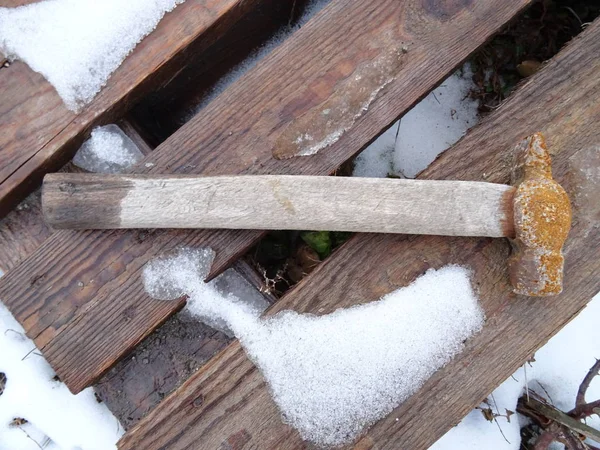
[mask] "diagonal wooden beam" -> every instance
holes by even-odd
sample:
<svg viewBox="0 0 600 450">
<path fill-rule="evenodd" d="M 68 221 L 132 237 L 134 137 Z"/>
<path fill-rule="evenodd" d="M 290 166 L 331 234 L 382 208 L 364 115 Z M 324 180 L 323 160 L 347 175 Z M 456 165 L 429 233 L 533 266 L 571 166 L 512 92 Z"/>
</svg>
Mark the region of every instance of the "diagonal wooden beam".
<svg viewBox="0 0 600 450">
<path fill-rule="evenodd" d="M 526 0 L 463 2 L 402 2 L 395 0 L 333 0 L 326 8 L 153 152 L 135 168 L 135 173 L 196 173 L 201 174 L 266 173 L 328 175 L 366 145 L 448 75 L 479 46 L 531 1 Z M 57 232 L 25 262 L 0 280 L 0 296 L 69 388 L 75 393 L 93 383 L 122 356 L 183 305 L 183 301 L 171 303 L 151 300 L 145 295 L 140 279 L 141 268 L 152 257 L 182 245 L 208 245 L 218 252 L 212 275 L 223 269 L 251 246 L 261 234 L 256 232 L 218 232 L 206 231 L 135 232 Z M 339 140 L 310 157 L 293 157 L 298 133 L 322 136 L 339 131 L 324 125 L 331 122 L 345 129 Z M 341 101 L 353 99 L 347 113 L 341 114 Z M 337 111 L 323 122 L 317 119 L 324 110 Z M 371 89 L 372 97 L 364 98 L 364 87 Z"/>
<path fill-rule="evenodd" d="M 514 143 L 538 129 L 546 135 L 553 155 L 554 177 L 566 186 L 574 205 L 574 223 L 566 248 L 565 291 L 557 297 L 544 299 L 515 296 L 511 291 L 507 270 L 508 242 L 486 238 L 455 238 L 364 234 L 355 236 L 269 310 L 270 315 L 286 309 L 321 314 L 375 299 L 411 282 L 430 268 L 438 268 L 448 264 L 464 265 L 473 271 L 472 280 L 487 318 L 483 330 L 467 341 L 465 350 L 427 381 L 419 391 L 374 426 L 352 447 L 356 449 L 426 449 L 478 404 L 553 335 L 575 316 L 600 289 L 600 259 L 596 256 L 600 243 L 600 203 L 600 130 L 596 125 L 600 119 L 600 91 L 597 84 L 600 62 L 595 56 L 600 52 L 600 20 L 597 20 L 534 76 L 526 81 L 500 108 L 433 163 L 419 178 L 507 182 Z M 246 438 L 239 449 L 305 449 L 306 445 L 292 428 L 284 424 L 261 375 L 245 355 L 239 343 L 234 342 L 205 366 L 128 433 L 119 443 L 120 449 L 191 448 L 219 448 L 242 435 Z"/>
</svg>

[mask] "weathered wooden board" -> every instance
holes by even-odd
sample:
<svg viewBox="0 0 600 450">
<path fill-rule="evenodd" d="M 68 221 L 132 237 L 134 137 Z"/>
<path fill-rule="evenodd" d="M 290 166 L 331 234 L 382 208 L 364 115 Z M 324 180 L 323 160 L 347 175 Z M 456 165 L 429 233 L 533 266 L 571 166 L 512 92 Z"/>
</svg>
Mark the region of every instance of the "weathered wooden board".
<svg viewBox="0 0 600 450">
<path fill-rule="evenodd" d="M 183 312 L 172 317 L 162 326 L 149 336 L 129 354 L 118 362 L 94 387 L 99 399 L 106 404 L 125 429 L 132 427 L 161 401 L 164 397 L 180 386 L 215 354 L 223 349 L 231 342 L 232 338 L 207 326 Z M 272 304 L 277 299 L 265 290 L 264 281 L 247 261 L 240 259 L 232 267 L 264 295 L 268 302 Z"/>
<path fill-rule="evenodd" d="M 56 173 L 47 175 L 44 179 L 42 201 L 45 220 L 53 227 L 71 229 L 170 228 L 193 228 L 275 230 L 311 230 L 467 236 L 513 237 L 515 232 L 513 211 L 516 187 L 497 183 L 438 180 L 431 181 L 379 178 L 335 177 L 296 175 L 246 175 L 209 177 L 192 175 L 109 175 Z"/>
<path fill-rule="evenodd" d="M 600 119 L 600 90 L 596 79 L 600 69 L 600 21 L 596 21 L 542 70 L 530 79 L 493 114 L 423 172 L 420 178 L 508 181 L 511 155 L 515 142 L 539 129 L 546 135 L 554 155 L 554 175 L 566 188 L 574 203 L 574 224 L 566 246 L 565 291 L 557 297 L 542 299 L 520 297 L 511 293 L 507 272 L 508 242 L 502 239 L 377 235 L 357 235 L 343 246 L 269 311 L 271 315 L 285 309 L 323 314 L 345 307 L 374 300 L 412 281 L 428 269 L 453 263 L 472 268 L 472 279 L 487 317 L 483 330 L 467 341 L 465 350 L 430 379 L 419 391 L 387 417 L 373 426 L 353 448 L 358 449 L 425 449 L 456 423 L 583 308 L 592 296 L 600 290 L 600 260 L 597 256 L 600 245 L 600 202 L 600 129 L 595 125 Z M 120 449 L 153 448 L 222 448 L 228 443 L 238 449 L 309 449 L 295 431 L 283 423 L 259 372 L 246 357 L 238 342 L 234 342 L 206 365 L 120 441 Z"/>
<path fill-rule="evenodd" d="M 129 107 L 155 87 L 167 81 L 184 66 L 189 59 L 212 44 L 249 10 L 255 6 L 258 0 L 249 1 L 233 0 L 189 0 L 164 17 L 155 31 L 142 41 L 111 77 L 103 91 L 78 115 L 67 110 L 50 84 L 39 74 L 33 72 L 23 62 L 16 62 L 0 71 L 0 192 L 0 217 L 7 214 L 18 202 L 35 189 L 46 172 L 58 169 L 68 162 L 79 145 L 94 126 L 110 123 L 124 114 Z"/>
<path fill-rule="evenodd" d="M 211 174 L 252 173 L 328 174 L 362 148 L 437 84 L 474 50 L 527 4 L 529 0 L 462 2 L 399 2 L 395 0 L 361 1 L 333 0 L 326 8 L 165 142 L 136 167 L 137 173 L 158 172 Z M 217 253 L 213 274 L 221 270 L 246 250 L 261 235 L 256 232 L 165 231 L 69 232 L 54 233 L 35 254 L 0 281 L 0 296 L 71 390 L 77 392 L 95 381 L 121 357 L 183 305 L 151 300 L 145 294 L 139 279 L 141 268 L 150 258 L 181 245 L 210 245 Z M 340 139 L 313 156 L 282 159 L 294 152 L 295 133 L 308 132 L 321 136 L 333 122 L 347 129 Z M 323 112 L 323 108 L 338 112 L 325 120 L 326 126 L 312 120 Z M 373 90 L 375 100 L 366 107 L 361 94 L 365 87 Z M 345 115 L 341 103 L 346 98 L 354 99 Z M 366 80 L 367 85 L 355 85 L 357 78 Z M 444 52 L 439 51 L 440 42 L 446 47 Z M 348 124 L 348 117 L 356 118 L 354 123 Z"/>
<path fill-rule="evenodd" d="M 41 191 L 38 189 L 21 202 L 8 214 L 0 220 L 0 271 L 6 273 L 25 259 L 32 253 L 51 235 L 53 230 L 44 222 L 41 206 Z M 152 150 L 137 132 L 135 122 L 128 117 L 118 121 L 119 128 L 134 141 L 142 153 L 146 155 Z M 61 172 L 78 173 L 86 172 L 70 162 L 62 168 Z"/>
</svg>

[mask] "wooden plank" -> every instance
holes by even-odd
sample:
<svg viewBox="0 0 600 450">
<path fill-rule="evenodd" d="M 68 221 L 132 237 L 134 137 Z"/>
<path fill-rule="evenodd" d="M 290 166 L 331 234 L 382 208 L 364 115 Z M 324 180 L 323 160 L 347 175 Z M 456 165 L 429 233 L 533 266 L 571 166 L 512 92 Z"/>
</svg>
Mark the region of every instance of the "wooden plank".
<svg viewBox="0 0 600 450">
<path fill-rule="evenodd" d="M 474 50 L 526 5 L 530 0 L 510 0 L 499 5 L 491 0 L 461 3 L 379 1 L 375 2 L 333 0 L 326 8 L 159 147 L 136 167 L 135 173 L 193 173 L 211 175 L 230 173 L 279 173 L 324 175 L 330 173 L 367 144 L 437 84 Z M 178 246 L 208 245 L 217 252 L 213 275 L 224 268 L 252 245 L 261 234 L 253 231 L 214 232 L 204 231 L 134 232 L 63 232 L 52 235 L 35 254 L 0 281 L 0 295 L 65 383 L 74 393 L 93 383 L 127 352 L 183 305 L 178 302 L 163 302 L 149 299 L 139 280 L 141 267 L 152 257 Z M 283 132 L 289 135 L 298 118 L 313 114 L 333 99 L 345 98 L 356 71 L 369 77 L 364 68 L 375 61 L 384 60 L 394 54 L 403 61 L 392 81 L 384 77 L 384 88 L 365 111 L 363 103 L 354 105 L 362 113 L 338 140 L 312 157 L 298 157 L 282 160 L 274 157 L 273 149 Z M 406 54 L 397 46 L 404 41 Z M 439 52 L 440 41 L 448 51 Z M 357 116 L 352 107 L 349 115 Z M 375 79 L 382 76 L 375 70 Z"/>
<path fill-rule="evenodd" d="M 38 248 L 51 235 L 53 231 L 43 219 L 41 204 L 41 190 L 38 189 L 31 194 L 7 215 L 0 220 L 0 271 L 6 273 L 25 259 Z M 118 122 L 121 128 L 136 144 L 144 154 L 148 154 L 151 149 L 136 131 L 130 118 L 127 117 Z M 61 171 L 71 173 L 80 173 L 85 171 L 69 162 Z"/>
<path fill-rule="evenodd" d="M 516 190 L 514 186 L 494 183 L 445 180 L 429 181 L 397 179 L 310 176 L 294 175 L 221 176 L 211 177 L 184 175 L 102 175 L 57 173 L 47 175 L 44 180 L 42 201 L 46 222 L 56 228 L 80 229 L 157 228 L 196 228 L 274 230 L 312 230 L 467 236 L 514 237 L 513 203 Z"/>
<path fill-rule="evenodd" d="M 143 133 L 142 128 L 137 122 L 131 115 L 127 115 L 126 117 L 120 120 L 117 124 L 121 129 L 134 143 L 141 152 L 146 156 L 155 148 L 150 145 L 148 141 L 142 134 Z"/>
<path fill-rule="evenodd" d="M 421 174 L 420 178 L 508 181 L 512 149 L 517 141 L 537 130 L 546 134 L 553 156 L 554 175 L 567 189 L 574 203 L 574 223 L 565 251 L 565 290 L 560 296 L 549 299 L 521 297 L 511 293 L 507 268 L 508 242 L 498 239 L 362 234 L 352 238 L 268 312 L 274 314 L 285 309 L 323 314 L 345 307 L 374 300 L 410 282 L 430 268 L 438 268 L 448 264 L 464 265 L 473 271 L 473 282 L 487 317 L 483 330 L 468 340 L 464 351 L 427 381 L 419 391 L 369 430 L 353 448 L 358 449 L 426 449 L 454 425 L 580 311 L 600 289 L 598 249 L 600 245 L 600 203 L 600 129 L 594 125 L 600 120 L 600 91 L 597 84 L 600 62 L 595 56 L 600 50 L 600 20 L 597 20 L 543 69 L 527 81 L 495 112 Z M 217 448 L 241 435 L 246 437 L 237 449 L 303 449 L 307 447 L 293 429 L 283 423 L 259 372 L 247 358 L 238 343 L 234 342 L 206 365 L 120 441 L 120 449 L 148 448 Z"/>
<path fill-rule="evenodd" d="M 161 402 L 163 398 L 181 385 L 216 353 L 225 348 L 232 338 L 203 324 L 185 314 L 176 314 L 135 348 L 134 351 L 117 363 L 94 387 L 98 396 L 109 408 L 125 429 L 129 429 Z M 238 260 L 232 267 L 264 296 L 270 304 L 276 299 L 265 290 L 264 281 L 246 260 Z"/>
<path fill-rule="evenodd" d="M 51 229 L 44 223 L 41 210 L 41 192 L 38 190 L 30 195 L 23 201 L 9 214 L 0 220 L 0 271 L 6 273 L 25 259 L 39 247 L 52 233 Z"/>
<path fill-rule="evenodd" d="M 46 172 L 56 170 L 66 164 L 93 127 L 112 122 L 124 114 L 134 103 L 153 89 L 166 82 L 192 58 L 212 44 L 260 0 L 189 0 L 166 15 L 154 32 L 141 42 L 134 51 L 114 73 L 98 96 L 78 115 L 67 110 L 50 84 L 39 74 L 32 72 L 23 62 L 16 62 L 0 71 L 0 148 L 0 217 L 7 214 L 18 202 L 35 189 Z"/>
</svg>

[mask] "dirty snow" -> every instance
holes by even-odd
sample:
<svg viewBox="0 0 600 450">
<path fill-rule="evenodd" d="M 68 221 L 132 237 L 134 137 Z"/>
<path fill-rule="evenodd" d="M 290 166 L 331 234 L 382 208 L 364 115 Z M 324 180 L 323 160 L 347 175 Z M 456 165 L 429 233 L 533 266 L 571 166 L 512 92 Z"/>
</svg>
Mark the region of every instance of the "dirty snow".
<svg viewBox="0 0 600 450">
<path fill-rule="evenodd" d="M 132 140 L 116 125 L 111 124 L 104 126 L 95 128 L 92 132 L 90 137 L 81 147 L 75 155 L 72 162 L 77 166 L 90 172 L 99 173 L 122 173 L 145 157 Z"/>
<path fill-rule="evenodd" d="M 473 126 L 478 122 L 478 102 L 469 97 L 469 92 L 476 87 L 472 80 L 472 73 L 469 65 L 465 64 L 462 68 L 452 75 L 395 123 L 356 158 L 353 176 L 376 177 L 397 176 L 408 178 L 413 178 L 430 164 L 439 154 L 457 141 Z"/>
<path fill-rule="evenodd" d="M 239 299 L 231 295 L 223 296 L 202 281 L 210 266 L 212 252 L 206 249 L 182 251 L 172 258 L 151 262 L 144 271 L 143 279 L 146 290 L 155 298 L 175 298 L 187 292 L 195 310 L 211 320 L 223 320 L 240 341 L 248 354 L 262 372 L 281 411 L 285 421 L 298 429 L 303 438 L 319 445 L 338 445 L 353 439 L 366 427 L 387 414 L 415 391 L 438 369 L 463 348 L 463 341 L 482 327 L 483 313 L 471 288 L 467 270 L 454 266 L 429 271 L 409 286 L 393 292 L 374 302 L 341 310 L 321 317 L 287 311 L 265 319 L 259 317 L 260 311 L 248 307 Z"/>
<path fill-rule="evenodd" d="M 170 11 L 184 0 L 46 0 L 15 8 L 0 8 L 0 51 L 10 58 L 23 60 L 35 71 L 41 73 L 55 88 L 69 109 L 75 111 L 92 100 L 123 61 L 139 42 L 155 28 L 166 12 Z"/>
<path fill-rule="evenodd" d="M 549 400 L 562 411 L 569 411 L 574 407 L 576 394 L 580 384 L 584 377 L 600 355 L 600 329 L 597 324 L 600 313 L 600 293 L 593 298 L 585 309 L 551 339 L 535 355 L 535 361 L 528 364 L 518 370 L 492 393 L 488 400 L 494 413 L 506 415 L 506 410 L 515 411 L 518 398 L 524 393 L 525 387 Z M 497 423 L 486 421 L 480 410 L 476 409 L 467 415 L 459 425 L 449 431 L 432 446 L 432 450 L 481 449 L 484 442 L 486 448 L 497 450 L 521 450 L 519 430 L 525 419 L 516 414 L 507 421 L 506 417 L 496 417 Z M 600 398 L 600 377 L 595 377 L 587 392 L 586 400 L 592 401 Z M 587 420 L 587 424 L 600 430 L 600 417 L 594 416 Z"/>
<path fill-rule="evenodd" d="M 105 405 L 97 402 L 91 387 L 76 395 L 72 395 L 63 383 L 53 380 L 55 374 L 36 348 L 32 341 L 25 337 L 24 330 L 0 301 L 0 373 L 6 374 L 7 379 L 4 392 L 0 396 L 0 449 L 13 450 L 38 450 L 42 448 L 50 450 L 70 450 L 74 449 L 89 450 L 107 450 L 116 448 L 116 442 L 123 433 L 121 426 Z M 26 419 L 27 423 L 21 425 L 15 424 L 15 419 Z"/>
</svg>

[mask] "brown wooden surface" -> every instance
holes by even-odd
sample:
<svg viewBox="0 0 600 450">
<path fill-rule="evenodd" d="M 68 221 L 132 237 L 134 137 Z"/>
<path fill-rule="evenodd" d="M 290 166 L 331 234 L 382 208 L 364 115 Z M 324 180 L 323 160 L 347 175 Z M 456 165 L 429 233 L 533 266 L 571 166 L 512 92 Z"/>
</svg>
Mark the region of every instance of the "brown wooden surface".
<svg viewBox="0 0 600 450">
<path fill-rule="evenodd" d="M 215 354 L 231 342 L 232 338 L 221 332 L 213 329 L 183 312 L 172 317 L 161 327 L 149 336 L 129 354 L 115 365 L 94 387 L 99 399 L 104 402 L 126 430 L 134 425 L 150 411 L 159 404 L 162 399 L 181 385 Z M 264 281 L 247 261 L 240 259 L 232 267 L 253 286 L 263 293 L 268 302 L 272 304 L 277 299 L 265 290 Z"/>
<path fill-rule="evenodd" d="M 492 115 L 433 163 L 420 177 L 507 182 L 514 143 L 538 129 L 545 134 L 554 157 L 554 175 L 567 189 L 574 204 L 574 223 L 565 251 L 566 260 L 565 289 L 559 297 L 539 299 L 516 296 L 511 293 L 507 272 L 508 242 L 503 239 L 376 235 L 356 235 L 270 310 L 270 315 L 285 309 L 323 314 L 356 304 L 371 301 L 409 283 L 428 269 L 451 264 L 463 265 L 473 270 L 473 282 L 487 317 L 483 330 L 467 341 L 465 350 L 431 378 L 417 393 L 372 427 L 353 448 L 358 449 L 425 449 L 456 423 L 583 308 L 600 289 L 600 260 L 597 256 L 600 245 L 600 203 L 600 129 L 595 125 L 600 119 L 599 59 L 595 57 L 600 51 L 600 21 L 596 21 L 542 70 L 531 78 Z M 120 449 L 225 448 L 227 443 L 238 442 L 236 449 L 310 449 L 289 426 L 283 424 L 259 372 L 246 357 L 238 342 L 234 342 L 206 365 L 120 441 Z"/>
<path fill-rule="evenodd" d="M 53 230 L 44 222 L 41 207 L 41 193 L 39 189 L 31 194 L 0 221 L 0 270 L 5 273 L 17 265 L 32 253 L 51 235 Z M 141 137 L 136 130 L 134 121 L 127 117 L 119 121 L 118 125 L 136 144 L 142 153 L 147 154 L 151 151 L 150 147 Z M 80 173 L 85 171 L 70 162 L 62 168 L 60 172 Z"/>
<path fill-rule="evenodd" d="M 248 173 L 328 174 L 362 148 L 444 78 L 475 49 L 527 4 L 529 0 L 462 2 L 399 2 L 395 0 L 361 1 L 333 0 L 328 6 L 251 71 L 209 105 L 137 166 L 134 172 L 219 174 Z M 152 257 L 181 245 L 210 245 L 217 253 L 213 274 L 221 270 L 246 250 L 261 234 L 257 232 L 180 231 L 164 232 L 57 232 L 29 259 L 0 280 L 0 295 L 65 383 L 75 392 L 93 383 L 122 356 L 183 305 L 177 304 L 148 299 L 139 280 L 141 268 Z M 397 52 L 398 42 L 405 42 L 406 51 L 399 54 L 403 62 L 396 77 L 338 141 L 314 156 L 280 160 L 273 158 L 273 146 L 286 127 L 293 126 L 296 118 L 316 109 L 340 92 L 346 94 L 348 81 L 354 72 L 385 52 Z M 438 51 L 442 42 L 446 51 Z"/>
<path fill-rule="evenodd" d="M 95 99 L 77 115 L 67 110 L 51 85 L 21 62 L 16 62 L 0 71 L 0 175 L 0 217 L 7 214 L 17 203 L 36 188 L 44 173 L 58 169 L 70 160 L 75 151 L 94 126 L 109 123 L 125 113 L 127 109 L 149 91 L 168 80 L 196 54 L 207 48 L 231 27 L 246 12 L 255 6 L 258 0 L 247 1 L 235 0 L 189 0 L 164 17 L 155 31 L 140 43 L 135 50 L 113 74 L 107 84 Z"/>
<path fill-rule="evenodd" d="M 276 33 L 287 28 L 288 24 L 294 25 L 309 0 L 261 0 L 257 6 L 242 17 L 224 36 L 203 52 L 201 56 L 190 61 L 182 71 L 171 81 L 163 87 L 144 99 L 132 109 L 132 114 L 142 122 L 151 125 L 146 130 L 151 142 L 163 142 L 195 114 L 201 104 L 220 80 L 260 48 Z"/>
</svg>

